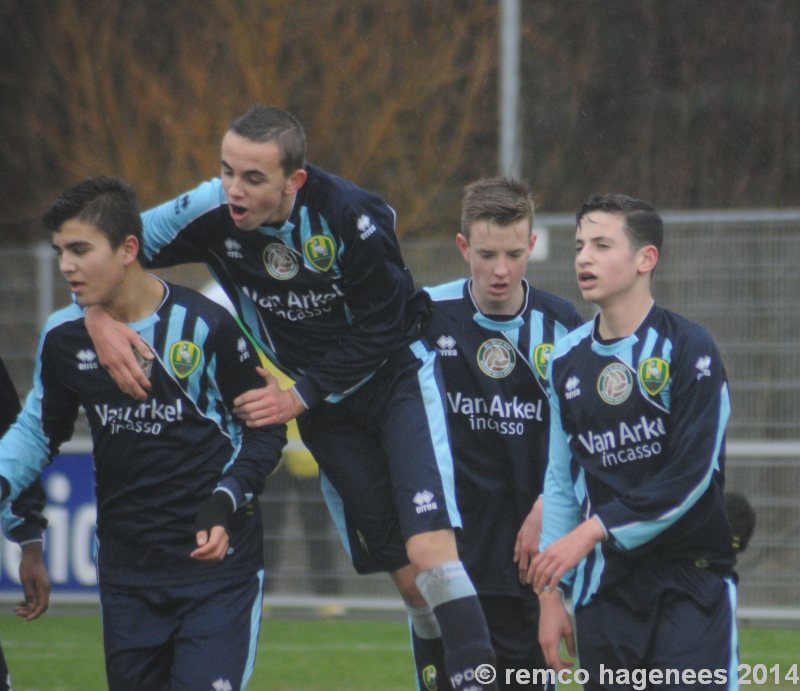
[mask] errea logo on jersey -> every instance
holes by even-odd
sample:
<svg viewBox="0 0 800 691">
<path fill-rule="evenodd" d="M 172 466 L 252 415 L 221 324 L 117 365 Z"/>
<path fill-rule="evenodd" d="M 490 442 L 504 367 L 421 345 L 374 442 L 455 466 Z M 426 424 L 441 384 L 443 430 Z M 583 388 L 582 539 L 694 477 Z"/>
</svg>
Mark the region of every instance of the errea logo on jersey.
<svg viewBox="0 0 800 691">
<path fill-rule="evenodd" d="M 712 361 L 710 356 L 705 355 L 700 357 L 696 362 L 695 366 L 698 371 L 696 379 L 699 380 L 703 377 L 710 377 L 711 375 L 710 366 Z"/>
<path fill-rule="evenodd" d="M 375 226 L 367 215 L 361 215 L 357 221 L 357 227 L 360 233 L 360 238 L 365 241 L 368 238 L 377 230 Z"/>
<path fill-rule="evenodd" d="M 224 242 L 226 253 L 229 258 L 239 259 L 243 259 L 243 256 L 241 252 L 242 247 L 239 242 L 231 238 L 227 238 Z"/>
<path fill-rule="evenodd" d="M 442 356 L 457 356 L 458 352 L 456 348 L 457 343 L 453 337 L 448 335 L 443 335 L 435 342 L 439 349 L 439 354 Z"/>
<path fill-rule="evenodd" d="M 435 511 L 438 507 L 434 499 L 434 495 L 428 490 L 423 490 L 417 492 L 413 498 L 413 501 L 416 505 L 415 512 L 419 514 L 431 511 Z"/>
<path fill-rule="evenodd" d="M 219 678 L 212 683 L 212 687 L 213 691 L 233 691 L 233 687 L 231 683 L 228 679 Z"/>
<path fill-rule="evenodd" d="M 93 370 L 98 369 L 100 365 L 96 362 L 97 357 L 95 352 L 89 349 L 82 349 L 77 352 L 76 355 L 78 362 L 78 368 L 80 371 Z"/>
<path fill-rule="evenodd" d="M 250 358 L 250 353 L 247 347 L 247 343 L 244 337 L 240 337 L 237 342 L 237 349 L 239 353 L 239 361 L 243 362 Z"/>
<path fill-rule="evenodd" d="M 182 211 L 188 208 L 190 203 L 190 195 L 186 194 L 182 196 L 175 199 L 174 206 L 174 211 L 175 215 L 180 215 Z"/>
<path fill-rule="evenodd" d="M 578 377 L 572 376 L 566 381 L 565 388 L 565 396 L 568 401 L 580 395 L 580 381 Z"/>
</svg>

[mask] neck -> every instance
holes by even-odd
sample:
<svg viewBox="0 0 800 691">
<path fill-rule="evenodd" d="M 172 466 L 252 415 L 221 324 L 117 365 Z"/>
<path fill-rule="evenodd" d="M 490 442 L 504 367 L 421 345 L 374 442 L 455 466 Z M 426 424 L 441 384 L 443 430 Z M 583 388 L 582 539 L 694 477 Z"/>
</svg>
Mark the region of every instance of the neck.
<svg viewBox="0 0 800 691">
<path fill-rule="evenodd" d="M 600 337 L 604 339 L 612 339 L 623 338 L 633 334 L 642 322 L 652 307 L 654 301 L 651 294 L 648 292 L 634 298 L 618 303 L 601 307 L 600 316 L 598 327 Z"/>
<path fill-rule="evenodd" d="M 127 276 L 112 300 L 102 307 L 117 320 L 126 323 L 137 322 L 151 315 L 160 305 L 164 295 L 164 286 L 162 282 L 139 266 L 130 268 Z"/>
</svg>

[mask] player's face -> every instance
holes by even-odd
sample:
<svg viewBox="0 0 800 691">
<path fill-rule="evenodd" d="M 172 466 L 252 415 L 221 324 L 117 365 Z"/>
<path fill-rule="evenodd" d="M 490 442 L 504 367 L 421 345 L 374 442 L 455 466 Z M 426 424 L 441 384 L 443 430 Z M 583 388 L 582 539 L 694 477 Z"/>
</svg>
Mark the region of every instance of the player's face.
<svg viewBox="0 0 800 691">
<path fill-rule="evenodd" d="M 286 220 L 291 212 L 295 194 L 305 181 L 306 171 L 301 169 L 287 176 L 281 165 L 281 151 L 275 142 L 254 142 L 229 130 L 223 138 L 222 145 L 221 178 L 228 201 L 229 212 L 237 228 L 244 231 L 252 231 L 265 224 L 279 224 Z"/>
<path fill-rule="evenodd" d="M 523 219 L 507 226 L 501 226 L 489 221 L 479 221 L 471 225 L 469 238 L 459 234 L 455 240 L 470 268 L 472 281 L 472 295 L 480 310 L 486 314 L 513 315 L 520 309 L 524 295 L 522 285 L 528 259 L 535 244 L 536 236 L 531 233 L 529 219 Z"/>
<path fill-rule="evenodd" d="M 97 227 L 92 224 L 73 218 L 62 224 L 60 231 L 52 234 L 52 244 L 57 256 L 60 270 L 80 306 L 88 306 L 97 304 L 110 305 L 121 292 L 127 266 L 136 259 L 135 250 L 131 256 L 131 245 L 127 240 L 116 249 L 112 248 L 108 239 Z"/>
<path fill-rule="evenodd" d="M 576 230 L 576 247 L 575 266 L 578 285 L 584 299 L 598 305 L 602 308 L 627 296 L 636 284 L 643 271 L 644 248 L 634 252 L 629 238 L 624 229 L 624 218 L 620 215 L 606 212 L 596 211 L 584 216 Z"/>
</svg>

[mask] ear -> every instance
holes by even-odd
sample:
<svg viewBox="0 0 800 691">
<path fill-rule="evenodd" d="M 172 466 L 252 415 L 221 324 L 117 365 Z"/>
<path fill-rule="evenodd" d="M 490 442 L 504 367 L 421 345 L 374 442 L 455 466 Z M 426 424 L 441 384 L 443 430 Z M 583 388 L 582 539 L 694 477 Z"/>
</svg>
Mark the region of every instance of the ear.
<svg viewBox="0 0 800 691">
<path fill-rule="evenodd" d="M 659 250 L 653 245 L 646 245 L 639 250 L 638 272 L 642 274 L 651 273 L 655 268 L 659 259 Z"/>
<path fill-rule="evenodd" d="M 529 257 L 532 252 L 535 246 L 537 240 L 537 236 L 535 232 L 531 232 L 530 240 L 529 241 L 528 251 Z"/>
<path fill-rule="evenodd" d="M 469 261 L 469 240 L 463 234 L 459 233 L 455 237 L 456 244 L 462 255 L 465 261 Z"/>
<path fill-rule="evenodd" d="M 284 194 L 289 195 L 295 194 L 304 184 L 307 178 L 307 171 L 303 168 L 299 168 L 288 176 L 284 189 Z"/>
<path fill-rule="evenodd" d="M 132 264 L 138 260 L 138 256 L 140 245 L 140 243 L 137 237 L 133 235 L 128 235 L 124 239 L 119 248 L 122 251 L 123 263 L 126 267 Z"/>
</svg>

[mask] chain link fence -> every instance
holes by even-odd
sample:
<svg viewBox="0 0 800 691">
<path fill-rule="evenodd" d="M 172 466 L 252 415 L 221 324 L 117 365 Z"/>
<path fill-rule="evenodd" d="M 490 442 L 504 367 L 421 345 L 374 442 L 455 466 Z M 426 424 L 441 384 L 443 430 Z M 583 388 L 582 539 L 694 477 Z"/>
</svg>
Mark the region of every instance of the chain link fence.
<svg viewBox="0 0 800 691">
<path fill-rule="evenodd" d="M 800 431 L 800 305 L 800 210 L 664 213 L 666 232 L 662 258 L 653 280 L 657 302 L 708 327 L 723 354 L 730 381 L 733 413 L 728 432 L 728 487 L 748 496 L 758 515 L 756 532 L 739 565 L 741 606 L 779 617 L 800 617 Z M 276 602 L 306 597 L 387 599 L 400 605 L 388 576 L 356 577 L 325 513 L 313 473 L 303 481 L 289 480 L 290 470 L 282 468 L 261 497 L 265 526 L 270 594 Z M 0 352 L 21 394 L 30 389 L 38 331 L 46 315 L 69 299 L 47 243 L 32 246 L 0 248 Z M 527 277 L 536 285 L 571 299 L 588 319 L 593 309 L 582 302 L 573 277 L 574 221 L 570 215 L 546 215 L 536 218 L 537 244 Z M 432 285 L 464 275 L 467 269 L 453 242 L 416 240 L 403 242 L 404 256 L 419 285 Z M 199 289 L 210 280 L 204 267 L 190 266 L 158 272 L 166 278 Z"/>
</svg>

